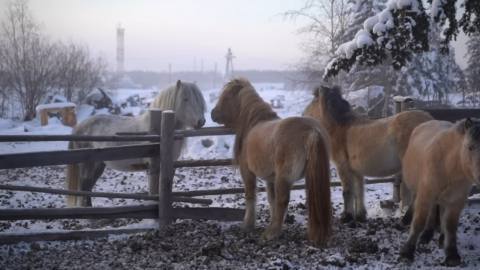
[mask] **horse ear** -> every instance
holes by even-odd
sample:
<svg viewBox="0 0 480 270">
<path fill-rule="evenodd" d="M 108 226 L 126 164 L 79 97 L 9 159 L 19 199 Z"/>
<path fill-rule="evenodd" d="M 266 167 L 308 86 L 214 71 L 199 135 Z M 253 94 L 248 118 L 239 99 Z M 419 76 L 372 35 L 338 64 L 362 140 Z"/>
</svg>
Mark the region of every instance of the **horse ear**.
<svg viewBox="0 0 480 270">
<path fill-rule="evenodd" d="M 467 118 L 464 123 L 464 127 L 466 131 L 467 130 L 471 128 L 474 124 L 472 119 L 471 118 Z"/>
<path fill-rule="evenodd" d="M 241 91 L 239 90 L 243 89 L 243 85 L 239 84 L 237 84 L 233 86 L 231 92 L 232 93 L 234 94 L 232 95 L 236 95 Z"/>
<path fill-rule="evenodd" d="M 181 80 L 177 80 L 176 84 L 176 88 L 177 90 L 181 88 L 181 84 L 182 84 Z"/>
<path fill-rule="evenodd" d="M 315 87 L 313 91 L 313 94 L 315 98 L 318 98 L 319 96 L 320 87 Z"/>
</svg>

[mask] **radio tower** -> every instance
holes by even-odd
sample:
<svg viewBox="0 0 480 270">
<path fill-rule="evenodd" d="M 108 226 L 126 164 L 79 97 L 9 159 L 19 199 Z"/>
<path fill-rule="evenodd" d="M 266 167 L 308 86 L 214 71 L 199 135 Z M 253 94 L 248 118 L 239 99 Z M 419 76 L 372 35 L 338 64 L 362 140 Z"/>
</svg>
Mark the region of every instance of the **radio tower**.
<svg viewBox="0 0 480 270">
<path fill-rule="evenodd" d="M 116 57 L 117 63 L 117 70 L 116 70 L 118 74 L 123 74 L 124 70 L 124 52 L 125 54 L 124 45 L 124 36 L 125 30 L 126 29 L 122 28 L 121 24 L 118 24 L 117 29 L 117 53 Z"/>
<path fill-rule="evenodd" d="M 226 63 L 225 76 L 225 80 L 230 80 L 233 76 L 234 71 L 233 62 L 233 58 L 235 58 L 235 57 L 232 52 L 231 48 L 228 48 L 228 50 L 226 56 Z"/>
</svg>

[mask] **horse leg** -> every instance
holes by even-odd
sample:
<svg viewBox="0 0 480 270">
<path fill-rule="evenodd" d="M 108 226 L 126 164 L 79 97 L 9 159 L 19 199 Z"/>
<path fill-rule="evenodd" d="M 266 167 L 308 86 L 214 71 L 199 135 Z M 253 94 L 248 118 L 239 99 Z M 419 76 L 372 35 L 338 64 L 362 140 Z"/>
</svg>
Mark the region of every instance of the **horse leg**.
<svg viewBox="0 0 480 270">
<path fill-rule="evenodd" d="M 244 219 L 243 224 L 244 229 L 248 230 L 252 230 L 255 225 L 255 215 L 256 193 L 256 178 L 255 174 L 248 169 L 241 166 L 240 168 L 240 172 L 243 180 L 245 192 L 245 200 L 246 206 Z"/>
<path fill-rule="evenodd" d="M 410 225 L 411 222 L 413 217 L 414 209 L 414 204 L 411 202 L 406 211 L 404 215 L 401 219 L 401 221 L 402 225 L 406 226 Z"/>
<path fill-rule="evenodd" d="M 412 205 L 413 201 L 412 193 L 408 188 L 404 180 L 405 179 L 401 179 L 400 188 L 400 196 L 401 204 L 400 208 L 402 211 L 405 207 L 409 207 Z M 401 177 L 401 174 L 398 174 L 397 177 Z"/>
<path fill-rule="evenodd" d="M 365 207 L 364 198 L 364 177 L 361 175 L 354 175 L 353 185 L 355 186 L 354 191 L 355 213 L 355 221 L 361 222 L 365 222 L 366 220 L 367 212 Z"/>
<path fill-rule="evenodd" d="M 436 228 L 439 223 L 439 205 L 435 204 L 430 211 L 427 221 L 426 227 L 425 228 L 420 237 L 420 243 L 423 244 L 427 244 L 432 240 Z"/>
<path fill-rule="evenodd" d="M 290 191 L 291 185 L 288 180 L 282 177 L 276 177 L 275 184 L 275 203 L 274 201 L 275 206 L 273 210 L 273 214 L 270 223 L 268 227 L 263 234 L 262 238 L 266 240 L 271 240 L 276 238 L 280 235 L 283 222 L 285 217 L 286 209 L 287 209 L 290 197 Z"/>
<path fill-rule="evenodd" d="M 337 166 L 338 174 L 340 178 L 342 185 L 342 192 L 344 203 L 344 210 L 341 216 L 341 222 L 346 223 L 352 221 L 354 216 L 354 202 L 353 191 L 354 187 L 352 183 L 352 175 L 349 169 L 341 166 Z"/>
<path fill-rule="evenodd" d="M 267 181 L 267 185 L 266 187 L 268 200 L 270 208 L 270 218 L 272 219 L 274 214 L 275 202 L 275 182 L 271 181 Z"/>
<path fill-rule="evenodd" d="M 103 172 L 105 168 L 105 163 L 101 162 L 93 163 L 95 162 L 88 162 L 80 165 L 81 169 L 80 170 L 80 190 L 85 191 L 92 191 L 94 185 Z M 83 197 L 83 200 L 81 200 L 81 206 L 85 206 L 92 207 L 91 197 Z"/>
<path fill-rule="evenodd" d="M 432 193 L 428 191 L 419 190 L 415 200 L 415 208 L 412 223 L 411 223 L 409 236 L 406 243 L 403 246 L 400 251 L 400 255 L 401 257 L 409 260 L 413 260 L 417 241 L 420 234 L 425 227 L 425 225 L 429 212 L 434 204 Z"/>
<path fill-rule="evenodd" d="M 452 203 L 445 205 L 445 209 L 441 218 L 441 225 L 442 231 L 444 235 L 444 249 L 446 257 L 444 263 L 448 266 L 458 266 L 461 262 L 461 258 L 458 253 L 456 241 L 457 239 L 457 228 L 460 215 L 464 206 L 465 198 L 461 198 Z"/>
</svg>

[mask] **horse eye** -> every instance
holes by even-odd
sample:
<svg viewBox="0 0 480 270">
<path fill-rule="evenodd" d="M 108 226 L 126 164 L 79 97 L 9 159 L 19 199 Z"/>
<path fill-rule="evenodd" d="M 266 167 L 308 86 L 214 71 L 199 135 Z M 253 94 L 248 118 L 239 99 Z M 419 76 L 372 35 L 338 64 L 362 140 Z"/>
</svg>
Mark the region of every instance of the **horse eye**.
<svg viewBox="0 0 480 270">
<path fill-rule="evenodd" d="M 186 102 L 188 101 L 188 98 L 184 98 L 183 101 Z"/>
<path fill-rule="evenodd" d="M 473 151 L 475 148 L 475 146 L 473 145 L 469 145 L 468 148 L 469 151 Z"/>
</svg>

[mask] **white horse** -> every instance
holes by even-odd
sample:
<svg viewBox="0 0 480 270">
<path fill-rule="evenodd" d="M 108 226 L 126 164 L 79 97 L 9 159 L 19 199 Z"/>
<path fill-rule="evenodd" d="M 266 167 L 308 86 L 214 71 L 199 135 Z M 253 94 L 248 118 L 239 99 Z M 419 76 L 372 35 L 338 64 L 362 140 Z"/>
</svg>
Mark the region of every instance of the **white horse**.
<svg viewBox="0 0 480 270">
<path fill-rule="evenodd" d="M 182 82 L 179 80 L 176 84 L 161 92 L 150 105 L 150 109 L 171 110 L 175 111 L 175 129 L 201 128 L 205 123 L 204 115 L 206 108 L 205 101 L 202 94 L 199 89 L 195 84 Z M 148 170 L 151 158 L 138 158 L 125 160 L 98 162 L 86 162 L 67 166 L 67 189 L 74 190 L 91 191 L 97 180 L 101 175 L 106 167 L 122 171 L 135 171 Z M 77 135 L 114 135 L 120 132 L 140 132 L 149 130 L 150 117 L 150 113 L 147 111 L 136 117 L 131 117 L 111 115 L 97 115 L 89 118 L 80 123 L 73 129 L 72 134 Z M 69 142 L 69 149 L 90 148 L 97 148 L 126 145 L 136 143 L 134 142 Z M 91 199 L 88 197 L 74 196 L 67 196 L 67 206 L 91 206 Z M 175 161 L 179 157 L 183 144 L 183 140 L 175 140 L 174 150 L 174 155 Z M 156 193 L 159 191 L 154 187 L 150 187 L 150 193 Z"/>
</svg>

